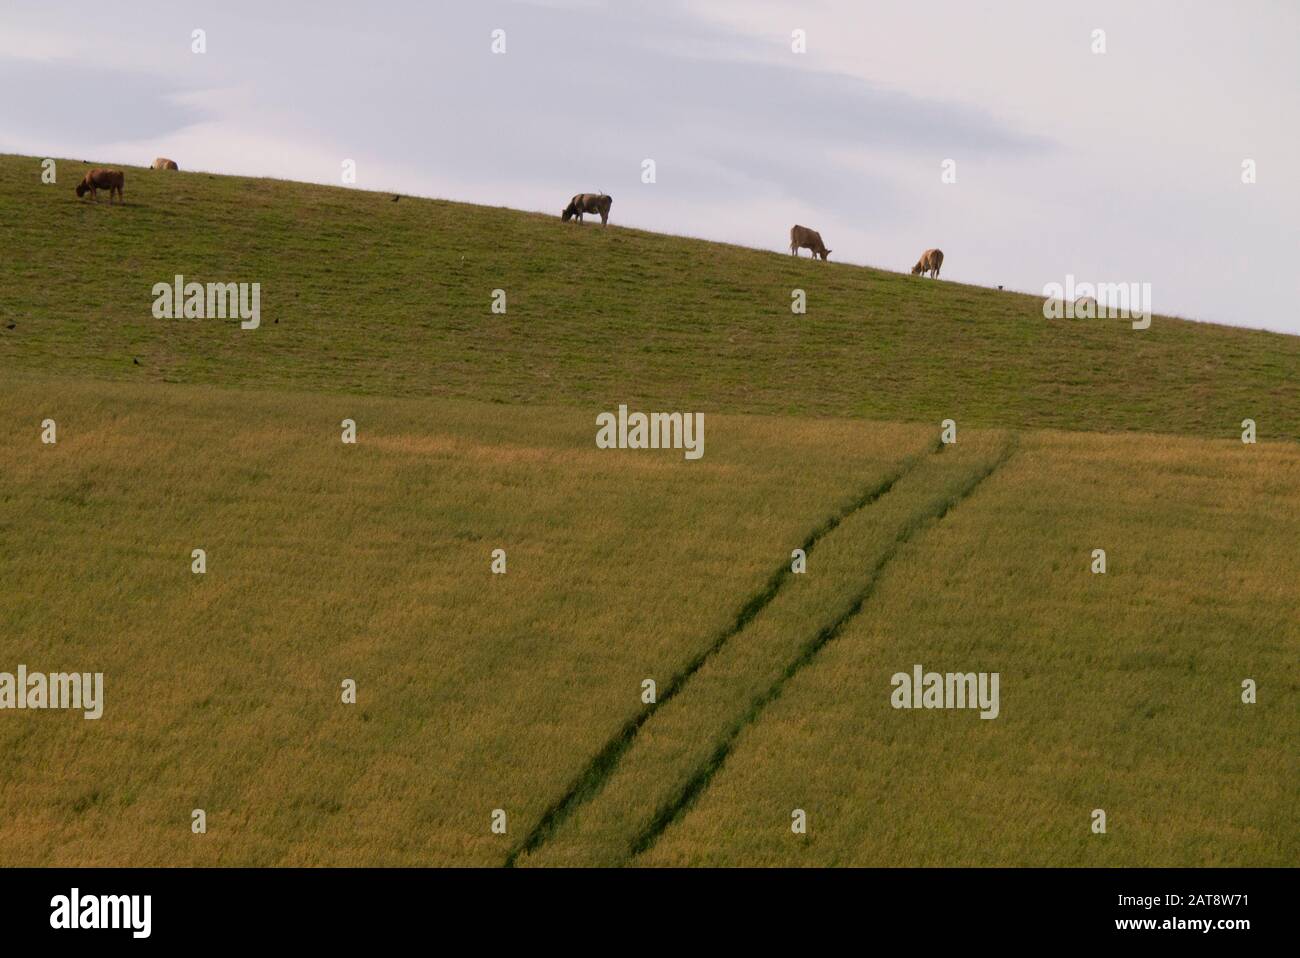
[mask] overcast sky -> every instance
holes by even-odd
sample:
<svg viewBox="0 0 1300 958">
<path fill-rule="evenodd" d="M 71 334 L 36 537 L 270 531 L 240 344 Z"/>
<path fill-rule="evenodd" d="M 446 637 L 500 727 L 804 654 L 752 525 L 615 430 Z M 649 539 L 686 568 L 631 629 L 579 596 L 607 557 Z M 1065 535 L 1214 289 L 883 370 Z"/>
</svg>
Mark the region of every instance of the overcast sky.
<svg viewBox="0 0 1300 958">
<path fill-rule="evenodd" d="M 343 159 L 357 161 L 357 186 L 557 213 L 573 192 L 602 190 L 613 195 L 615 222 L 783 251 L 794 222 L 820 229 L 834 259 L 906 271 L 927 246 L 945 250 L 944 278 L 1039 293 L 1050 282 L 1150 282 L 1154 312 L 1300 333 L 1300 165 L 1300 5 L 1286 0 L 1069 2 L 696 0 L 507 2 L 415 0 L 244 2 L 2 0 L 0 27 L 0 151 L 134 164 L 165 154 L 189 169 L 339 183 Z M 192 30 L 206 31 L 206 54 L 192 53 Z M 644 159 L 655 160 L 657 183 L 641 182 Z M 1256 162 L 1257 183 L 1241 182 L 1246 159 Z M 505 31 L 505 54 L 491 52 L 496 29 Z M 791 50 L 794 30 L 806 35 L 806 53 Z M 956 183 L 940 179 L 947 159 L 955 161 Z M 1106 53 L 1094 53 L 1094 30 L 1104 30 Z"/>
</svg>

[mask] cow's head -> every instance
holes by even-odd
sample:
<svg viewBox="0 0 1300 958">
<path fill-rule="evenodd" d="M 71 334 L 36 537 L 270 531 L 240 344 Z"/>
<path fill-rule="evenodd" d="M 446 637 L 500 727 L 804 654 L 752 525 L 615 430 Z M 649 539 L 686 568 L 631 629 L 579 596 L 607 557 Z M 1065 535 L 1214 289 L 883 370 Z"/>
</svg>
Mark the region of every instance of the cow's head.
<svg viewBox="0 0 1300 958">
<path fill-rule="evenodd" d="M 923 270 L 924 266 L 923 265 L 924 261 L 922 260 L 917 263 L 911 270 L 911 275 L 916 275 L 920 274 Z"/>
<path fill-rule="evenodd" d="M 562 221 L 567 222 L 574 216 L 575 208 L 573 204 L 571 204 L 562 211 Z"/>
<path fill-rule="evenodd" d="M 78 198 L 84 197 L 85 194 L 89 189 L 87 182 L 83 180 L 75 189 L 76 194 Z"/>
<path fill-rule="evenodd" d="M 823 248 L 820 254 L 823 261 L 827 261 L 832 250 Z"/>
</svg>

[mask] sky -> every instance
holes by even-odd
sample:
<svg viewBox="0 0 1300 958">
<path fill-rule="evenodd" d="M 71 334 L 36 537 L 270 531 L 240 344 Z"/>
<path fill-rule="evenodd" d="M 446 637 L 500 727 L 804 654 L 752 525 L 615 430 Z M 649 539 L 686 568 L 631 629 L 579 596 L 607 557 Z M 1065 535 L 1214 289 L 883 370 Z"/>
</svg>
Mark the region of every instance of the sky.
<svg viewBox="0 0 1300 958">
<path fill-rule="evenodd" d="M 1300 334 L 1300 121 L 1300 5 L 1287 0 L 1155 0 L 1111 2 L 822 0 L 534 0 L 519 2 L 414 0 L 132 1 L 112 7 L 72 0 L 2 0 L 0 21 L 0 152 L 144 165 L 161 154 L 186 169 L 340 184 L 344 160 L 355 161 L 357 187 L 559 214 L 572 193 L 603 191 L 613 195 L 612 223 L 784 251 L 793 223 L 819 229 L 834 260 L 907 271 L 927 247 L 945 251 L 944 279 L 1039 293 L 1050 283 L 1148 283 L 1155 313 Z M 193 30 L 204 30 L 206 51 L 193 52 Z M 654 182 L 643 182 L 644 161 L 654 160 Z M 1253 162 L 1255 183 L 1242 182 L 1245 162 Z M 504 31 L 504 53 L 492 52 L 497 30 Z"/>
</svg>

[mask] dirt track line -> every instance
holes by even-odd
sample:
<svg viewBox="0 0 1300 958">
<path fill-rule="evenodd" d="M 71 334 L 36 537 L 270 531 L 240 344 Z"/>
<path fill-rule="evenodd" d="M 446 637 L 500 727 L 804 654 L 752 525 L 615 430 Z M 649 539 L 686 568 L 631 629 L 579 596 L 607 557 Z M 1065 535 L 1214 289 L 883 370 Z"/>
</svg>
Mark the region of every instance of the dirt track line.
<svg viewBox="0 0 1300 958">
<path fill-rule="evenodd" d="M 859 614 L 876 589 L 883 570 L 915 533 L 930 523 L 939 521 L 968 497 L 1009 459 L 1016 447 L 1017 437 L 1013 433 L 999 457 L 976 473 L 955 495 L 944 501 L 938 509 L 931 509 L 913 516 L 872 568 L 866 585 L 834 622 L 821 629 L 765 692 L 753 702 L 749 711 L 731 727 L 709 758 L 686 783 L 675 798 L 663 806 L 643 831 L 634 838 L 629 847 L 629 855 L 633 858 L 649 850 L 667 828 L 687 810 L 703 792 L 729 756 L 740 734 L 757 719 L 765 707 L 778 697 L 789 680 L 812 660 L 823 647 L 837 636 L 852 619 Z"/>
<path fill-rule="evenodd" d="M 543 844 L 572 811 L 599 793 L 621 758 L 632 745 L 639 730 L 659 708 L 671 700 L 691 677 L 711 658 L 715 655 L 773 600 L 792 575 L 789 560 L 784 562 L 770 577 L 765 586 L 745 602 L 731 625 L 720 633 L 708 647 L 688 662 L 661 691 L 656 701 L 628 720 L 587 765 L 560 799 L 548 808 L 523 840 L 509 852 L 504 867 L 514 867 L 520 855 L 534 850 Z M 927 456 L 940 453 L 943 444 L 937 440 L 905 460 L 882 481 L 870 487 L 811 531 L 800 547 L 809 556 L 817 543 L 849 517 L 880 499 Z"/>
</svg>

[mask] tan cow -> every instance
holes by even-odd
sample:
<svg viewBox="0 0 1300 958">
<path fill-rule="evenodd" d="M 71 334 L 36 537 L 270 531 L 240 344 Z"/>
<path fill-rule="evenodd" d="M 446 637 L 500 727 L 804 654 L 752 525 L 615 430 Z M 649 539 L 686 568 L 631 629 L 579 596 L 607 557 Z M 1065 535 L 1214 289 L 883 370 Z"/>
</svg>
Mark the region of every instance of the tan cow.
<svg viewBox="0 0 1300 958">
<path fill-rule="evenodd" d="M 930 249 L 925 251 L 911 271 L 912 275 L 930 273 L 934 278 L 938 278 L 940 270 L 944 260 L 944 255 L 942 251 L 937 249 Z"/>
<path fill-rule="evenodd" d="M 151 168 L 154 170 L 173 170 L 178 171 L 179 167 L 175 161 L 167 158 L 159 157 L 154 160 Z"/>
<path fill-rule="evenodd" d="M 110 204 L 112 204 L 114 193 L 118 196 L 119 200 L 123 200 L 124 173 L 118 170 L 100 169 L 93 169 L 87 173 L 83 180 L 76 188 L 76 193 L 79 198 L 84 197 L 86 192 L 90 192 L 93 200 L 97 202 L 97 189 L 108 189 L 110 193 Z"/>
<path fill-rule="evenodd" d="M 791 254 L 797 256 L 799 248 L 809 248 L 814 259 L 819 256 L 826 262 L 832 250 L 826 248 L 819 233 L 817 231 L 798 225 L 791 227 L 790 236 L 790 248 Z"/>
<path fill-rule="evenodd" d="M 608 218 L 612 204 L 612 197 L 599 193 L 584 193 L 574 195 L 569 204 L 562 212 L 562 221 L 567 222 L 576 216 L 578 222 L 582 222 L 584 213 L 598 213 L 601 217 L 602 225 L 607 225 Z"/>
</svg>

